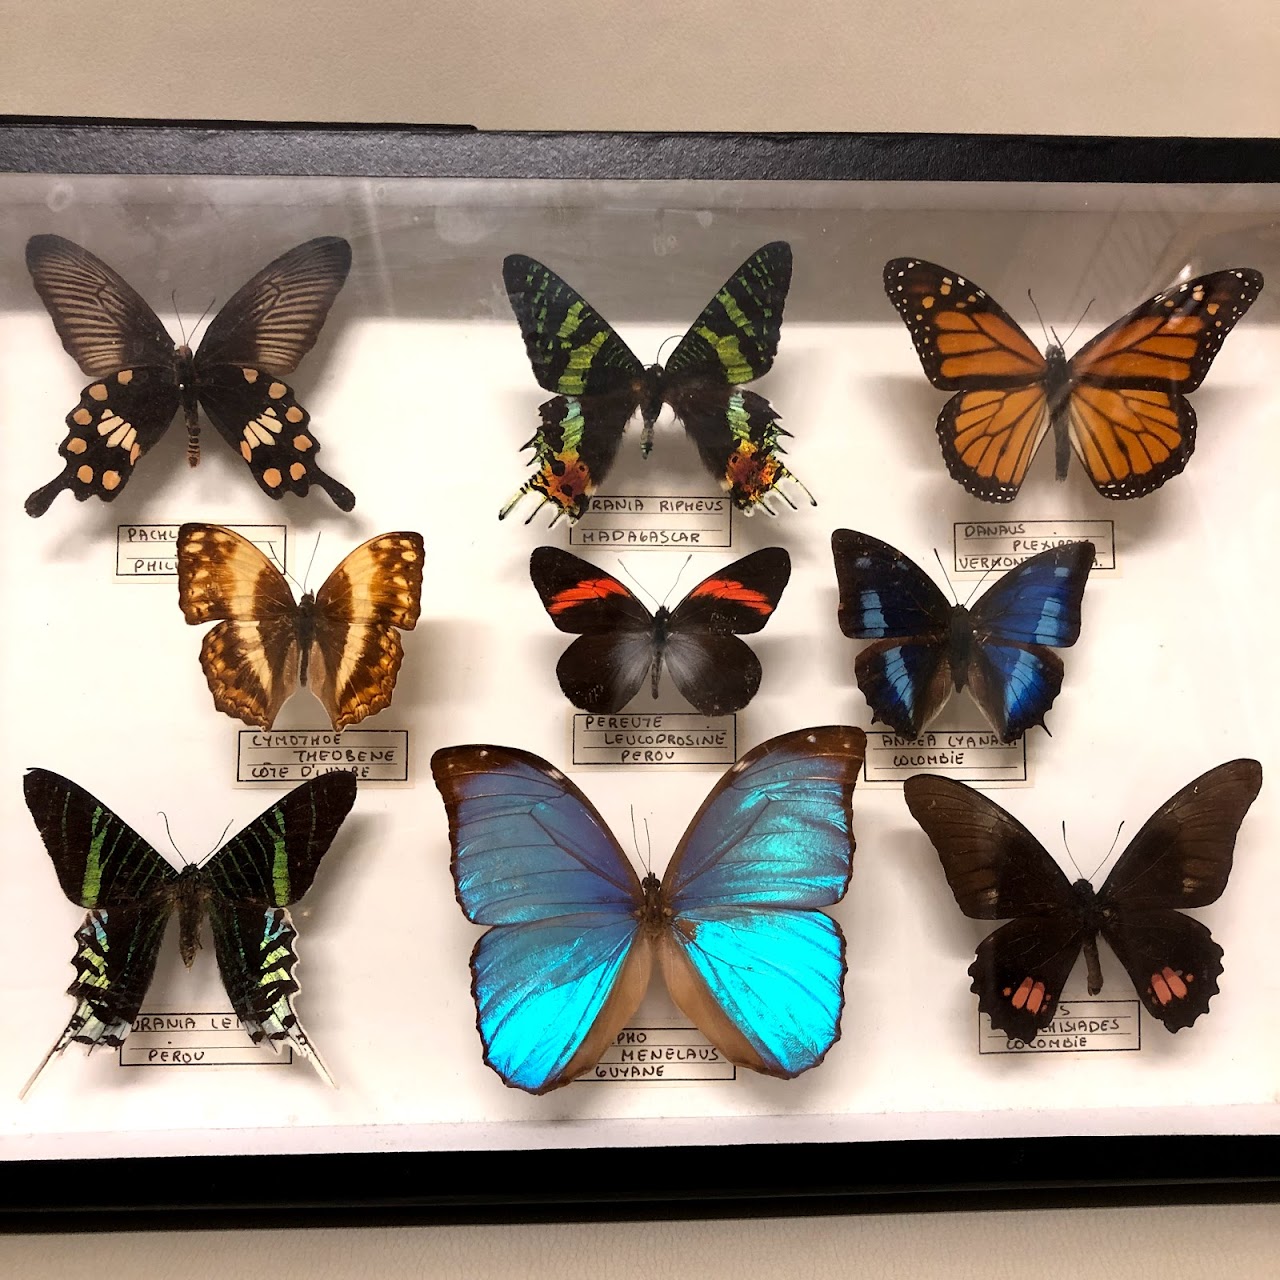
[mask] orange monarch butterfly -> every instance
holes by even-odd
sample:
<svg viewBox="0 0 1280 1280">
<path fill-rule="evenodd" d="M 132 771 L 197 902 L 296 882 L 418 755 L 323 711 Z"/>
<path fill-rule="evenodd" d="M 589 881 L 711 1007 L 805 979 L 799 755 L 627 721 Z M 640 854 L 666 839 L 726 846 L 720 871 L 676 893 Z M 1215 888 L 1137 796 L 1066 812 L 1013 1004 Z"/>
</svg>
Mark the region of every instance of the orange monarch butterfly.
<svg viewBox="0 0 1280 1280">
<path fill-rule="evenodd" d="M 958 392 L 941 408 L 936 430 L 950 474 L 970 493 L 988 502 L 1009 502 L 1016 496 L 1034 453 L 1052 426 L 1057 479 L 1064 480 L 1073 448 L 1100 494 L 1113 500 L 1149 494 L 1183 470 L 1195 446 L 1196 416 L 1185 395 L 1199 387 L 1227 335 L 1259 295 L 1264 281 L 1258 270 L 1236 267 L 1191 279 L 1147 300 L 1091 340 L 1070 360 L 1056 341 L 1042 355 L 1023 331 L 984 290 L 957 273 L 927 261 L 901 257 L 885 264 L 884 289 L 909 329 L 926 376 L 937 389 Z"/>
</svg>

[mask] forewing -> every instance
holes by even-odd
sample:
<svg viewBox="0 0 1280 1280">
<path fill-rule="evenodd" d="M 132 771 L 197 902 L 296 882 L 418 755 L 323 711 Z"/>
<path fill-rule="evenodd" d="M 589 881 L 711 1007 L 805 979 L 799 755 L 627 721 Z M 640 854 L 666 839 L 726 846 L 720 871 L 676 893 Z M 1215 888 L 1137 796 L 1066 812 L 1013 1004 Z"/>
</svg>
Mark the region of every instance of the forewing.
<svg viewBox="0 0 1280 1280">
<path fill-rule="evenodd" d="M 1262 274 L 1249 268 L 1222 270 L 1183 282 L 1146 301 L 1088 342 L 1069 362 L 1073 379 L 1099 385 L 1187 394 L 1199 387 L 1228 334 L 1257 298 L 1263 286 Z"/>
<path fill-rule="evenodd" d="M 1219 991 L 1217 980 L 1222 972 L 1222 951 L 1205 926 L 1175 910 L 1158 909 L 1113 913 L 1103 926 L 1103 934 L 1130 976 L 1145 1009 L 1173 1032 L 1190 1025 L 1207 1010 L 1211 999 Z"/>
<path fill-rule="evenodd" d="M 812 909 L 839 902 L 847 888 L 855 844 L 851 827 L 852 794 L 865 752 L 865 733 L 849 726 L 827 726 L 800 730 L 775 737 L 755 748 L 729 769 L 716 784 L 687 829 L 668 866 L 662 885 L 662 901 L 676 916 L 718 908 L 763 910 L 775 908 Z"/>
<path fill-rule="evenodd" d="M 792 274 L 792 252 L 789 244 L 779 240 L 762 246 L 732 274 L 696 319 L 674 351 L 664 370 L 668 384 L 687 379 L 701 380 L 707 377 L 733 386 L 751 381 L 769 371 L 777 350 L 785 302 Z"/>
<path fill-rule="evenodd" d="M 587 561 L 558 548 L 543 546 L 535 549 L 530 556 L 530 577 L 548 615 L 559 630 L 573 634 L 603 635 L 618 632 L 633 632 L 649 637 L 653 629 L 653 615 L 628 587 L 617 578 Z"/>
<path fill-rule="evenodd" d="M 643 365 L 600 314 L 562 278 L 542 264 L 523 255 L 513 254 L 504 259 L 503 276 L 508 298 L 519 325 L 538 385 L 563 397 L 591 397 L 617 391 L 645 375 Z"/>
<path fill-rule="evenodd" d="M 602 484 L 613 463 L 625 429 L 639 402 L 629 383 L 620 390 L 586 398 L 558 396 L 540 406 L 541 427 L 526 447 L 533 450 L 536 471 L 502 508 L 498 518 L 505 518 L 525 494 L 536 493 L 543 500 L 527 520 L 548 502 L 556 509 L 551 524 L 564 515 L 572 522 L 582 517 L 589 504 L 591 494 Z"/>
<path fill-rule="evenodd" d="M 954 395 L 943 407 L 936 422 L 936 432 L 950 476 L 974 496 L 989 502 L 1010 502 L 1017 495 L 1031 461 L 1050 426 L 1050 413 L 1042 382 L 1004 388 L 983 386 Z"/>
<path fill-rule="evenodd" d="M 904 797 L 910 811 L 938 852 L 948 883 L 963 914 L 975 919 L 1006 919 L 1017 916 L 1040 916 L 1074 912 L 1076 897 L 1066 876 L 1031 833 L 1005 810 L 966 784 L 939 776 L 922 774 L 909 778 L 904 785 Z"/>
<path fill-rule="evenodd" d="M 200 868 L 201 876 L 228 908 L 252 907 L 261 915 L 266 907 L 284 907 L 300 899 L 310 887 L 321 861 L 354 803 L 357 785 L 353 772 L 340 770 L 321 774 L 295 787 L 227 842 Z"/>
<path fill-rule="evenodd" d="M 215 525 L 190 523 L 182 525 L 176 542 L 180 605 L 187 623 L 194 625 L 217 619 L 225 619 L 203 638 L 200 661 L 217 708 L 251 725 L 269 729 L 287 698 L 297 689 L 299 656 L 297 632 L 298 609 L 285 578 L 258 548 L 234 531 Z"/>
<path fill-rule="evenodd" d="M 1082 541 L 1057 546 L 1031 557 L 1004 574 L 981 596 L 971 610 L 976 638 L 1065 647 L 1074 644 L 1079 635 L 1081 602 L 1096 550 L 1092 542 Z"/>
<path fill-rule="evenodd" d="M 790 557 L 782 547 L 770 547 L 755 552 L 724 567 L 695 586 L 672 612 L 668 626 L 670 632 L 710 632 L 723 635 L 755 633 L 762 629 L 773 613 L 789 580 L 791 569 Z"/>
<path fill-rule="evenodd" d="M 1153 814 L 1123 852 L 1098 894 L 1101 904 L 1129 913 L 1179 907 L 1199 907 L 1215 901 L 1225 888 L 1232 864 L 1234 847 L 1239 828 L 1262 784 L 1262 766 L 1252 759 L 1237 759 L 1211 769 L 1182 788 Z"/>
<path fill-rule="evenodd" d="M 665 980 L 675 1002 L 730 1061 L 776 1077 L 790 1078 L 818 1064 L 838 1037 L 843 1000 L 844 940 L 837 923 L 818 910 L 709 907 L 682 911 L 665 935 L 660 953 Z"/>
<path fill-rule="evenodd" d="M 635 1009 L 649 982 L 649 945 L 637 936 L 638 922 L 634 915 L 610 910 L 534 919 L 522 924 L 490 929 L 480 940 L 471 956 L 472 988 L 477 1010 L 477 1026 L 485 1048 L 485 1061 L 509 1085 L 539 1094 L 565 1083 L 594 1064 Z"/>
<path fill-rule="evenodd" d="M 560 772 L 535 755 L 506 747 L 469 745 L 440 749 L 431 759 L 432 772 L 448 813 L 454 877 L 458 900 L 468 918 L 477 924 L 516 925 L 597 911 L 628 919 L 641 903 L 640 883 L 606 824 L 581 791 Z"/>
<path fill-rule="evenodd" d="M 43 514 L 60 491 L 69 489 L 79 502 L 95 496 L 104 501 L 114 501 L 128 481 L 137 462 L 167 430 L 179 405 L 179 391 L 171 363 L 167 366 L 138 366 L 118 370 L 84 388 L 78 405 L 66 417 L 68 433 L 58 448 L 64 462 L 64 472 L 29 496 L 24 507 L 33 518 Z"/>
<path fill-rule="evenodd" d="M 1056 653 L 1040 645 L 1022 645 L 977 641 L 967 671 L 967 681 L 974 700 L 1002 741 L 1008 743 L 1016 741 L 1032 726 L 1044 726 L 1044 718 L 1060 691 L 1064 675 L 1064 665 Z"/>
<path fill-rule="evenodd" d="M 409 630 L 414 628 L 420 615 L 423 566 L 425 550 L 422 535 L 409 530 L 379 534 L 354 549 L 333 571 L 317 593 L 315 603 L 316 613 L 328 622 L 366 623 Z"/>
<path fill-rule="evenodd" d="M 861 639 L 945 637 L 953 608 L 930 577 L 906 555 L 890 545 L 862 532 L 839 528 L 832 534 L 832 550 L 839 592 L 839 625 L 845 636 Z"/>
<path fill-rule="evenodd" d="M 152 309 L 111 267 L 86 249 L 62 237 L 46 234 L 30 237 L 26 247 L 26 262 L 36 289 L 49 312 L 62 343 L 86 375 L 97 378 L 142 366 L 174 367 L 174 343 Z"/>
<path fill-rule="evenodd" d="M 255 1044 L 266 1040 L 276 1051 L 281 1041 L 287 1041 L 300 1055 L 308 1059 L 327 1083 L 333 1082 L 297 1018 L 292 1002 L 301 987 L 293 972 L 298 959 L 295 947 L 297 935 L 286 909 L 279 907 L 240 906 L 216 899 L 209 903 L 209 915 L 220 976 L 228 997 L 247 1034 Z"/>
<path fill-rule="evenodd" d="M 63 891 L 69 900 L 85 908 L 133 909 L 140 903 L 165 898 L 163 913 L 167 918 L 167 891 L 177 882 L 178 874 L 147 842 L 92 794 L 65 777 L 46 769 L 31 769 L 23 778 L 24 797 L 58 876 Z"/>
<path fill-rule="evenodd" d="M 252 278 L 219 310 L 209 325 L 196 356 L 197 377 L 203 386 L 205 375 L 217 365 L 247 366 L 281 376 L 291 373 L 314 344 L 336 296 L 345 281 L 351 265 L 351 246 L 341 237 L 320 237 L 296 246 L 272 261 Z"/>
<path fill-rule="evenodd" d="M 1033 916 L 1016 919 L 1000 927 L 979 944 L 975 960 L 968 971 L 973 980 L 971 988 L 979 998 L 979 1008 L 990 1016 L 993 1026 L 1013 1039 L 1029 1043 L 1052 1021 L 1063 988 L 1078 957 L 1087 933 L 1079 914 L 1065 913 L 1053 916 Z"/>
<path fill-rule="evenodd" d="M 717 381 L 688 379 L 668 384 L 663 394 L 696 446 L 703 465 L 729 494 L 736 507 L 749 515 L 760 506 L 772 513 L 765 500 L 775 489 L 788 505 L 795 505 L 779 486 L 786 479 L 804 487 L 781 461 L 781 438 L 789 434 L 779 426 L 779 416 L 766 399 L 753 391 L 736 389 Z"/>
<path fill-rule="evenodd" d="M 298 403 L 291 388 L 260 363 L 199 365 L 198 370 L 199 401 L 220 436 L 245 461 L 262 491 L 279 500 L 286 492 L 305 497 L 313 483 L 325 491 L 340 510 L 349 511 L 355 506 L 354 493 L 319 467 L 315 458 L 321 447 L 310 426 L 310 414 Z"/>
<path fill-rule="evenodd" d="M 963 391 L 1026 386 L 1044 377 L 1046 361 L 1017 324 L 984 290 L 953 271 L 923 260 L 900 258 L 886 262 L 883 278 L 885 292 L 908 327 L 926 376 L 934 386 L 942 390 Z"/>
</svg>

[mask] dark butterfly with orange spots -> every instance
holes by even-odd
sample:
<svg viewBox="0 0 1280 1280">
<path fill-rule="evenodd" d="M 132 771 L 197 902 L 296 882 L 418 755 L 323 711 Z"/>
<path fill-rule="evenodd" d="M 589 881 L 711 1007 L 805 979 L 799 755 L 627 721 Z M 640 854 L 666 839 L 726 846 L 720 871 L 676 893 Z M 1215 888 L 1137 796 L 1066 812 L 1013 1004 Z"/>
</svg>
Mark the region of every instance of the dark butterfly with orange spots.
<svg viewBox="0 0 1280 1280">
<path fill-rule="evenodd" d="M 1262 768 L 1256 760 L 1236 759 L 1206 772 L 1181 789 L 1154 813 L 1123 853 L 1098 892 L 1083 878 L 1071 883 L 1040 843 L 1008 812 L 965 784 L 933 775 L 915 775 L 903 785 L 908 808 L 935 847 L 957 904 L 969 918 L 1010 920 L 982 941 L 969 971 L 980 1008 L 1007 1037 L 1029 1043 L 1052 1021 L 1065 983 L 1083 948 L 1087 966 L 1089 995 L 1098 995 L 1103 985 L 1097 938 L 1101 933 L 1129 975 L 1146 1010 L 1172 1032 L 1194 1024 L 1217 992 L 1223 952 L 1204 925 L 1179 911 L 1215 902 L 1226 887 L 1238 831 L 1262 784 Z"/>
<path fill-rule="evenodd" d="M 539 385 L 556 395 L 540 407 L 541 427 L 525 447 L 533 450 L 537 470 L 499 513 L 503 519 L 526 493 L 538 494 L 555 508 L 552 524 L 563 515 L 576 522 L 612 466 L 626 426 L 638 411 L 642 416 L 641 453 L 647 458 L 663 403 L 669 405 L 692 439 L 704 466 L 726 489 L 737 508 L 749 515 L 759 507 L 774 515 L 766 500 L 774 492 L 795 507 L 779 484 L 789 479 L 804 489 L 781 461 L 779 416 L 762 396 L 739 388 L 769 372 L 776 353 L 792 268 L 791 246 L 779 240 L 757 250 L 724 283 L 680 341 L 666 365 L 644 366 L 603 317 L 569 284 L 544 265 L 521 254 L 504 259 L 504 283 Z"/>
<path fill-rule="evenodd" d="M 189 625 L 219 620 L 202 641 L 200 661 L 217 709 L 250 725 L 270 730 L 285 701 L 300 687 L 310 687 L 324 707 L 336 731 L 389 707 L 403 657 L 399 629 L 413 630 L 420 614 L 424 543 L 417 532 L 386 532 L 366 541 L 345 557 L 317 592 L 296 601 L 284 576 L 258 547 L 235 531 L 214 525 L 191 523 L 180 526 L 176 545 L 180 606 Z"/>
<path fill-rule="evenodd" d="M 63 473 L 27 497 L 28 515 L 42 516 L 60 491 L 69 489 L 79 502 L 93 496 L 112 502 L 124 488 L 142 456 L 157 443 L 181 408 L 188 431 L 188 460 L 193 467 L 199 460 L 200 407 L 229 446 L 242 456 L 262 491 L 277 499 L 287 492 L 304 496 L 315 483 L 345 512 L 354 508 L 354 494 L 315 465 L 319 445 L 309 427 L 310 417 L 283 380 L 313 346 L 351 265 L 350 245 L 338 236 L 308 240 L 275 259 L 243 286 L 214 316 L 197 350 L 174 343 L 154 311 L 117 272 L 85 248 L 57 235 L 32 236 L 25 257 L 35 286 L 67 351 L 92 379 L 66 420 L 69 431 L 59 450 L 65 462 Z"/>
<path fill-rule="evenodd" d="M 556 671 L 563 693 L 574 705 L 590 712 L 614 712 L 626 705 L 649 679 L 652 696 L 657 698 L 664 665 L 680 693 L 705 716 L 737 712 L 755 696 L 763 674 L 759 659 L 738 636 L 760 631 L 772 615 L 790 578 L 790 557 L 783 548 L 773 547 L 752 553 L 703 580 L 672 610 L 660 605 L 655 615 L 617 578 L 582 559 L 557 548 L 541 547 L 532 552 L 529 575 L 557 629 L 580 636 L 561 655 Z"/>
<path fill-rule="evenodd" d="M 972 495 L 989 502 L 1010 502 L 1017 494 L 1039 445 L 1052 427 L 1057 479 L 1065 479 L 1073 449 L 1098 492 L 1110 499 L 1129 499 L 1149 494 L 1184 469 L 1195 447 L 1196 415 L 1186 396 L 1199 387 L 1228 334 L 1257 298 L 1263 286 L 1262 274 L 1246 267 L 1218 271 L 1178 284 L 1141 304 L 1090 341 L 1070 359 L 1056 341 L 1042 355 L 1018 325 L 984 290 L 954 271 L 926 261 L 900 257 L 885 264 L 884 289 L 908 327 L 927 378 L 937 389 L 958 392 L 942 408 L 935 427 L 950 474 Z"/>
</svg>

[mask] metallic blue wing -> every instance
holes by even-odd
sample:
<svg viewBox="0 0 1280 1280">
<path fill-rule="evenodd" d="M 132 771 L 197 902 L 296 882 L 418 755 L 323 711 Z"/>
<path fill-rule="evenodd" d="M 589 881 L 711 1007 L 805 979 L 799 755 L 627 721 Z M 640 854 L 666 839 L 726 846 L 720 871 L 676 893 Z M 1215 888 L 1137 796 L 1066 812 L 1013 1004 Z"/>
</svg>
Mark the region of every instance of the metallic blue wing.
<svg viewBox="0 0 1280 1280">
<path fill-rule="evenodd" d="M 1080 634 L 1082 596 L 1095 556 L 1095 544 L 1086 541 L 1067 544 L 1037 554 L 1003 575 L 972 607 L 974 631 L 980 640 L 987 636 L 998 640 L 1063 647 L 1073 645 Z"/>
<path fill-rule="evenodd" d="M 485 1047 L 485 1060 L 508 1084 L 537 1094 L 565 1082 L 598 1057 L 633 1011 L 648 981 L 648 965 L 643 963 L 633 1001 L 624 999 L 633 984 L 619 983 L 639 927 L 636 916 L 596 911 L 492 929 L 481 938 L 472 956 L 472 988 L 477 1010 L 477 1025 Z M 614 993 L 619 991 L 624 1007 L 606 1010 Z M 568 1070 L 577 1057 L 581 1066 Z"/>
<path fill-rule="evenodd" d="M 936 636 L 945 641 L 952 607 L 935 583 L 909 558 L 890 545 L 861 532 L 839 528 L 832 534 L 832 548 L 839 590 L 839 624 L 844 635 L 857 639 Z"/>
<path fill-rule="evenodd" d="M 857 682 L 873 712 L 873 720 L 888 724 L 895 733 L 906 738 L 916 738 L 941 710 L 951 695 L 952 675 L 945 639 L 920 641 L 885 639 L 868 646 L 859 653 L 855 666 Z"/>
<path fill-rule="evenodd" d="M 844 940 L 835 922 L 819 911 L 719 907 L 684 912 L 669 935 L 675 946 L 664 967 L 670 992 L 679 1005 L 731 1059 L 768 1074 L 788 1079 L 819 1063 L 838 1036 L 843 999 Z M 727 1038 L 716 1034 L 717 1014 L 727 1019 L 750 1048 L 746 1053 L 731 1032 Z M 716 1007 L 708 1008 L 708 995 Z"/>
<path fill-rule="evenodd" d="M 638 879 L 601 816 L 572 782 L 536 755 L 495 745 L 443 748 L 432 757 L 432 771 L 449 815 L 455 882 L 459 901 L 469 919 L 478 924 L 511 925 L 598 909 L 626 915 L 638 909 L 642 896 Z"/>
<path fill-rule="evenodd" d="M 711 906 L 816 908 L 838 902 L 848 886 L 854 842 L 850 826 L 852 794 L 865 751 L 865 734 L 859 729 L 841 725 L 800 730 L 771 739 L 746 755 L 720 779 L 692 821 L 668 867 L 662 886 L 662 902 L 678 915 Z"/>
</svg>

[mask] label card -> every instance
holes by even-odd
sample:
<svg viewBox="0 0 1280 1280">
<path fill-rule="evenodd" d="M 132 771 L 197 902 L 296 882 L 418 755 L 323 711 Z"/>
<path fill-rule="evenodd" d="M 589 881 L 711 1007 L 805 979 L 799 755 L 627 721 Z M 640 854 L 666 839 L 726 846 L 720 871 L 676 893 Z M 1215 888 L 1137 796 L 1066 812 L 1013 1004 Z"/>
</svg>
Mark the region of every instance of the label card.
<svg viewBox="0 0 1280 1280">
<path fill-rule="evenodd" d="M 914 740 L 901 737 L 890 731 L 868 730 L 862 781 L 871 784 L 900 784 L 917 772 L 926 771 L 967 782 L 1001 783 L 1009 785 L 1028 783 L 1025 737 L 1012 744 L 1004 744 L 985 722 L 976 717 L 970 722 L 956 721 L 948 727 L 935 726 Z"/>
<path fill-rule="evenodd" d="M 664 496 L 658 495 L 593 497 L 584 517 L 570 528 L 570 546 L 607 546 L 619 549 L 708 548 L 729 548 L 732 544 L 732 503 L 726 494 L 707 496 Z"/>
<path fill-rule="evenodd" d="M 115 578 L 131 581 L 173 578 L 177 576 L 176 543 L 180 524 L 125 524 L 117 527 Z M 283 524 L 243 525 L 226 525 L 255 544 L 279 570 L 285 572 L 287 527 Z"/>
<path fill-rule="evenodd" d="M 352 771 L 360 781 L 404 783 L 409 781 L 409 739 L 407 730 L 349 728 L 342 731 L 270 730 L 239 730 L 236 781 L 240 783 L 298 783 L 323 773 L 341 769 Z"/>
<path fill-rule="evenodd" d="M 571 758 L 574 765 L 630 766 L 651 765 L 680 766 L 727 766 L 737 761 L 736 715 L 708 717 L 698 713 L 662 713 L 573 713 Z"/>
<path fill-rule="evenodd" d="M 694 1027 L 630 1027 L 622 1030 L 596 1066 L 577 1079 L 574 1083 L 696 1083 L 737 1079 L 736 1068 Z"/>
<path fill-rule="evenodd" d="M 267 1043 L 253 1044 L 233 1011 L 208 1013 L 141 1013 L 134 1020 L 131 1031 L 119 1050 L 120 1065 L 149 1067 L 246 1066 L 286 1066 L 293 1062 L 293 1049 L 284 1043 L 277 1052 Z"/>
<path fill-rule="evenodd" d="M 1115 528 L 1113 520 L 1061 520 L 982 521 L 954 522 L 954 571 L 958 574 L 979 574 L 1004 572 L 1041 552 L 1063 544 L 1086 540 L 1095 544 L 1094 571 L 1116 569 Z"/>
<path fill-rule="evenodd" d="M 996 1054 L 1125 1051 L 1138 1051 L 1141 1047 L 1140 1004 L 1138 1000 L 1104 1000 L 1084 999 L 1061 1002 L 1052 1021 L 1030 1045 L 1019 1040 L 1009 1041 L 1004 1033 L 993 1028 L 989 1016 L 983 1013 L 978 1014 L 979 1054 Z"/>
</svg>

